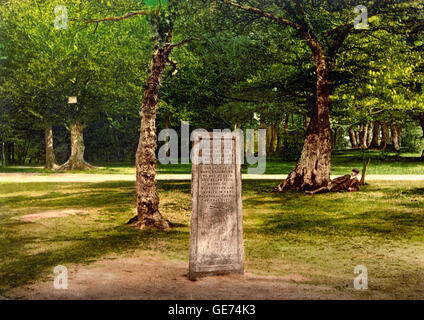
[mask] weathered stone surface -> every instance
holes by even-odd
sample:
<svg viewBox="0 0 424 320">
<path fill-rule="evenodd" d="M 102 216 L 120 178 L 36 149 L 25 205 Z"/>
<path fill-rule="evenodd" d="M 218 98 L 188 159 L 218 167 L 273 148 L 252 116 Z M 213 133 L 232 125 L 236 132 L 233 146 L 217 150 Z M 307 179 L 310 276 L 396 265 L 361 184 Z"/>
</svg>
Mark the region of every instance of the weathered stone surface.
<svg viewBox="0 0 424 320">
<path fill-rule="evenodd" d="M 190 269 L 189 276 L 192 281 L 200 276 L 211 274 L 243 273 L 244 261 L 242 227 L 242 210 L 240 165 L 236 159 L 240 149 L 235 138 L 232 134 L 224 134 L 222 141 L 226 141 L 231 150 L 225 149 L 223 144 L 212 143 L 211 135 L 204 136 L 195 141 L 193 148 L 199 143 L 203 144 L 200 154 L 210 154 L 211 161 L 206 161 L 204 156 L 203 163 L 196 164 L 193 160 L 192 171 L 192 183 L 191 187 L 192 199 L 190 246 Z"/>
</svg>

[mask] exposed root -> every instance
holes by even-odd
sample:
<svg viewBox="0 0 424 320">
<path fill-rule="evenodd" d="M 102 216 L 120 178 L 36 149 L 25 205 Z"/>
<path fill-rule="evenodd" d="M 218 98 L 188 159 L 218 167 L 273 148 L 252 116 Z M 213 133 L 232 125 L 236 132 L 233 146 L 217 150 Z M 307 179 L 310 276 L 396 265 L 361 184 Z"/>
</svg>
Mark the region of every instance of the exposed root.
<svg viewBox="0 0 424 320">
<path fill-rule="evenodd" d="M 55 163 L 54 164 L 47 166 L 46 164 L 45 169 L 49 170 L 56 171 L 58 170 L 60 166 Z"/>
<path fill-rule="evenodd" d="M 274 192 L 295 191 L 310 191 L 325 186 L 329 183 L 330 179 L 323 178 L 319 179 L 317 175 L 317 171 L 313 170 L 309 171 L 304 169 L 300 174 L 297 169 L 292 171 L 287 178 L 274 188 Z"/>
<path fill-rule="evenodd" d="M 63 164 L 59 166 L 52 170 L 58 171 L 75 170 L 83 170 L 94 169 L 98 168 L 84 161 L 79 161 L 77 162 L 68 160 L 68 161 Z"/>
<path fill-rule="evenodd" d="M 140 230 L 147 229 L 154 229 L 167 230 L 171 228 L 173 226 L 171 222 L 167 220 L 161 215 L 159 211 L 157 211 L 153 214 L 136 215 L 126 223 Z"/>
</svg>

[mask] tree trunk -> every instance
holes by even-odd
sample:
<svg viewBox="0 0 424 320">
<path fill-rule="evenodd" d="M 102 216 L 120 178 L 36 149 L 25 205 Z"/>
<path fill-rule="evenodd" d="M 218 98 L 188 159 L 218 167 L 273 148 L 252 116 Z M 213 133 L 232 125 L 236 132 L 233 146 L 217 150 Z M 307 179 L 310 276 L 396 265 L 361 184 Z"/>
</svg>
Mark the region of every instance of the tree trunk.
<svg viewBox="0 0 424 320">
<path fill-rule="evenodd" d="M 360 185 L 361 186 L 365 185 L 365 181 L 367 169 L 371 161 L 371 159 L 370 158 L 365 161 L 364 162 L 361 176 Z"/>
<path fill-rule="evenodd" d="M 390 124 L 390 129 L 391 133 L 390 138 L 391 136 L 391 141 L 392 147 L 394 151 L 399 151 L 400 147 L 399 142 L 399 131 L 397 125 L 393 124 Z"/>
<path fill-rule="evenodd" d="M 367 125 L 361 124 L 359 126 L 359 147 L 362 149 L 367 149 L 366 139 L 367 135 Z"/>
<path fill-rule="evenodd" d="M 360 147 L 360 143 L 358 130 L 354 130 L 354 133 L 356 144 L 358 148 Z"/>
<path fill-rule="evenodd" d="M 367 147 L 368 149 L 371 141 L 372 127 L 372 122 L 370 122 L 367 124 L 366 135 L 366 142 L 365 140 Z"/>
<path fill-rule="evenodd" d="M 374 123 L 372 133 L 372 138 L 371 142 L 369 146 L 370 149 L 375 149 L 379 147 L 379 139 L 380 125 L 379 121 L 374 121 Z"/>
<path fill-rule="evenodd" d="M 288 138 L 289 130 L 288 132 L 289 119 L 289 115 L 290 114 L 286 113 L 284 122 L 284 126 L 285 142 L 285 147 L 288 147 Z"/>
<path fill-rule="evenodd" d="M 57 170 L 61 171 L 66 170 L 83 170 L 95 168 L 95 167 L 88 163 L 84 159 L 84 152 L 85 150 L 83 134 L 84 126 L 82 123 L 77 121 L 71 124 L 70 128 L 71 148 L 71 154 L 67 162 L 57 168 Z"/>
<path fill-rule="evenodd" d="M 351 146 L 351 147 L 355 149 L 356 148 L 358 148 L 357 140 L 355 134 L 353 127 L 350 127 L 349 130 L 349 135 Z"/>
<path fill-rule="evenodd" d="M 54 144 L 53 137 L 52 124 L 46 121 L 45 126 L 45 168 L 49 170 L 54 170 L 58 168 L 56 161 L 54 150 Z"/>
<path fill-rule="evenodd" d="M 303 147 L 300 158 L 297 163 L 296 167 L 282 183 L 276 187 L 276 191 L 291 190 L 311 190 L 327 185 L 330 180 L 331 156 L 331 131 L 329 114 L 330 108 L 330 104 L 329 95 L 330 91 L 329 78 L 329 69 L 322 48 L 316 41 L 311 39 L 309 44 L 313 52 L 317 75 L 316 96 L 317 100 L 309 126 L 307 130 L 307 135 Z"/>
<path fill-rule="evenodd" d="M 339 127 L 335 127 L 333 131 L 333 137 L 332 142 L 333 140 L 333 144 L 332 148 L 335 149 L 337 148 L 337 140 L 338 142 L 337 138 L 339 129 Z"/>
<path fill-rule="evenodd" d="M 423 113 L 419 115 L 419 119 L 420 123 L 423 133 L 423 139 L 424 137 L 424 113 Z M 421 157 L 424 161 L 424 149 L 421 156 Z"/>
<path fill-rule="evenodd" d="M 165 143 L 168 143 L 169 141 L 169 113 L 167 110 L 165 117 L 165 123 L 166 135 L 166 139 Z M 169 148 L 166 153 L 166 156 L 169 157 L 170 153 L 170 152 Z"/>
<path fill-rule="evenodd" d="M 277 134 L 277 142 L 276 151 L 278 154 L 281 150 L 281 129 L 282 121 L 282 117 L 281 115 L 278 121 Z"/>
<path fill-rule="evenodd" d="M 306 133 L 308 125 L 307 122 L 307 116 L 305 115 L 303 115 L 303 128 Z"/>
<path fill-rule="evenodd" d="M 276 127 L 277 126 L 273 125 L 271 127 L 271 133 L 269 149 L 269 154 L 273 155 L 272 154 L 274 153 L 274 149 L 276 137 Z"/>
<path fill-rule="evenodd" d="M 385 150 L 387 147 L 388 130 L 387 125 L 385 122 L 382 122 L 381 125 L 381 137 L 380 148 L 381 150 Z"/>
<path fill-rule="evenodd" d="M 397 133 L 398 137 L 399 149 L 402 145 L 402 129 L 401 125 L 397 125 Z"/>
<path fill-rule="evenodd" d="M 5 139 L 3 136 L 2 145 L 2 166 L 5 167 L 7 166 L 6 160 L 5 147 Z"/>
<path fill-rule="evenodd" d="M 128 223 L 140 229 L 150 228 L 167 229 L 171 227 L 171 223 L 162 216 L 159 210 L 159 199 L 156 188 L 156 183 L 155 179 L 157 166 L 156 151 L 157 144 L 156 139 L 156 120 L 158 95 L 162 77 L 171 49 L 169 46 L 162 46 L 153 54 L 152 68 L 148 78 L 147 87 L 144 93 L 142 104 L 142 113 L 140 137 L 136 157 L 136 180 L 137 202 L 137 215 L 132 218 Z"/>
<path fill-rule="evenodd" d="M 268 154 L 272 153 L 271 152 L 271 144 L 272 132 L 272 128 L 269 124 L 266 129 L 267 130 L 266 133 L 266 149 Z"/>
</svg>

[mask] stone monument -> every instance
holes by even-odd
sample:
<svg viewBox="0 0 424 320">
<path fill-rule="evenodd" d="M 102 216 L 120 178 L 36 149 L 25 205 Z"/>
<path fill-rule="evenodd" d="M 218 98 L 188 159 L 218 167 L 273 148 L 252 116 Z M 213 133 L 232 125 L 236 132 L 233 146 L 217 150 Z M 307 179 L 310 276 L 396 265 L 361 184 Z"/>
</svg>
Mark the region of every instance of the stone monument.
<svg viewBox="0 0 424 320">
<path fill-rule="evenodd" d="M 194 281 L 199 277 L 207 275 L 217 275 L 235 273 L 242 274 L 244 270 L 244 259 L 242 225 L 241 171 L 240 160 L 240 139 L 235 133 L 210 133 L 206 132 L 194 138 L 192 153 L 191 215 L 190 250 L 189 278 Z"/>
</svg>

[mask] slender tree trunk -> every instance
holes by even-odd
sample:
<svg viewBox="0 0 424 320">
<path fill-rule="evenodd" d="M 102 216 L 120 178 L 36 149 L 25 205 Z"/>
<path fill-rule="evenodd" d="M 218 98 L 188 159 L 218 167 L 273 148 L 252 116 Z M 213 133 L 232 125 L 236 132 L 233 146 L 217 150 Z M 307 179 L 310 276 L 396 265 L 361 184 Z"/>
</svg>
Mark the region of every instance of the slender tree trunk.
<svg viewBox="0 0 424 320">
<path fill-rule="evenodd" d="M 67 162 L 57 168 L 57 170 L 61 171 L 66 170 L 83 170 L 90 169 L 95 167 L 88 163 L 84 159 L 84 154 L 85 148 L 83 135 L 84 125 L 78 121 L 71 124 L 70 128 L 71 148 L 71 154 Z"/>
<path fill-rule="evenodd" d="M 285 142 L 284 142 L 286 147 L 288 147 L 288 138 L 289 130 L 288 132 L 289 120 L 289 115 L 290 114 L 286 113 L 284 123 L 284 130 L 285 138 Z"/>
<path fill-rule="evenodd" d="M 379 141 L 380 125 L 379 121 L 374 121 L 372 133 L 372 138 L 371 142 L 369 146 L 370 149 L 375 149 L 379 147 Z"/>
<path fill-rule="evenodd" d="M 49 122 L 45 122 L 45 126 L 44 124 L 45 129 L 44 134 L 45 132 L 45 168 L 50 170 L 54 170 L 58 168 L 56 161 L 54 150 L 53 132 L 52 128 L 52 124 Z"/>
<path fill-rule="evenodd" d="M 388 131 L 387 124 L 384 122 L 382 122 L 381 125 L 381 135 L 380 148 L 381 150 L 385 150 L 387 147 Z"/>
<path fill-rule="evenodd" d="M 281 115 L 278 121 L 277 134 L 277 141 L 276 152 L 279 153 L 280 153 L 281 149 L 281 129 L 282 121 L 282 117 Z"/>
<path fill-rule="evenodd" d="M 303 115 L 303 128 L 306 133 L 308 126 L 307 120 L 307 116 L 305 115 Z"/>
<path fill-rule="evenodd" d="M 2 166 L 5 167 L 7 166 L 6 160 L 5 149 L 5 139 L 3 135 L 2 146 Z"/>
<path fill-rule="evenodd" d="M 367 133 L 367 125 L 361 124 L 359 126 L 359 147 L 362 149 L 366 149 L 367 147 L 366 141 Z"/>
<path fill-rule="evenodd" d="M 166 139 L 165 143 L 169 142 L 169 113 L 167 110 L 165 117 L 165 123 L 166 135 Z M 169 157 L 170 153 L 169 149 L 168 151 L 167 149 L 166 156 Z"/>
<path fill-rule="evenodd" d="M 13 141 L 10 145 L 11 149 L 10 156 L 11 157 L 10 162 L 11 163 L 15 164 L 15 144 Z"/>
<path fill-rule="evenodd" d="M 132 218 L 128 223 L 140 229 L 149 228 L 167 229 L 171 227 L 171 223 L 162 216 L 159 210 L 159 199 L 156 188 L 156 183 L 155 179 L 157 166 L 157 161 L 155 152 L 157 147 L 156 136 L 156 120 L 158 96 L 160 86 L 163 73 L 165 69 L 169 54 L 171 50 L 169 46 L 162 46 L 153 54 L 152 68 L 148 78 L 147 87 L 144 93 L 142 104 L 142 110 L 141 129 L 138 147 L 136 155 L 136 179 L 137 201 L 137 215 Z"/>
<path fill-rule="evenodd" d="M 424 137 L 424 113 L 421 113 L 419 116 L 419 120 L 423 133 L 423 139 Z M 421 156 L 421 157 L 424 161 L 424 149 Z"/>
<path fill-rule="evenodd" d="M 358 130 L 354 130 L 354 134 L 357 147 L 360 147 L 360 143 Z"/>
<path fill-rule="evenodd" d="M 269 149 L 269 154 L 273 154 L 274 153 L 274 149 L 276 137 L 276 127 L 277 126 L 273 125 L 271 127 L 271 133 Z"/>
<path fill-rule="evenodd" d="M 390 138 L 391 136 L 391 142 L 393 150 L 398 151 L 399 151 L 400 147 L 399 142 L 399 131 L 397 125 L 393 124 L 390 124 L 390 129 L 391 133 Z"/>
<path fill-rule="evenodd" d="M 261 143 L 260 145 L 258 142 L 258 150 L 257 150 L 259 154 L 266 154 L 267 149 L 266 148 L 267 146 Z M 260 124 L 260 129 L 262 129 L 266 130 L 266 125 L 265 123 L 261 121 Z M 257 130 L 256 135 L 256 139 L 259 143 L 259 133 Z"/>
<path fill-rule="evenodd" d="M 335 127 L 334 129 L 333 136 L 333 140 L 332 138 L 333 143 L 333 147 L 331 148 L 336 149 L 337 147 L 337 139 L 339 128 L 340 127 Z"/>
<path fill-rule="evenodd" d="M 350 127 L 349 130 L 349 135 L 351 146 L 351 147 L 355 149 L 358 148 L 357 140 L 355 134 L 353 127 Z"/>
<path fill-rule="evenodd" d="M 365 185 L 365 181 L 367 169 L 371 161 L 371 159 L 366 159 L 368 160 L 364 161 L 363 168 L 361 174 L 361 178 L 360 183 L 361 187 L 363 185 Z"/>
<path fill-rule="evenodd" d="M 397 125 L 397 130 L 398 134 L 397 132 L 398 137 L 399 149 L 402 145 L 402 129 L 401 125 Z"/>
<path fill-rule="evenodd" d="M 267 142 L 266 149 L 269 154 L 273 152 L 271 152 L 271 147 L 272 131 L 272 126 L 268 125 L 266 129 L 267 131 L 266 130 L 267 136 Z"/>
<path fill-rule="evenodd" d="M 330 92 L 329 77 L 329 69 L 322 48 L 316 41 L 311 39 L 309 44 L 312 49 L 317 73 L 316 97 L 317 101 L 311 119 L 308 129 L 302 152 L 295 169 L 289 175 L 276 189 L 277 191 L 290 190 L 311 190 L 327 185 L 330 180 L 331 156 L 331 132 L 329 112 L 330 110 L 330 101 L 329 96 Z"/>
<path fill-rule="evenodd" d="M 366 142 L 365 140 L 367 147 L 368 149 L 371 141 L 372 135 L 372 122 L 370 122 L 367 124 L 366 133 Z"/>
</svg>

